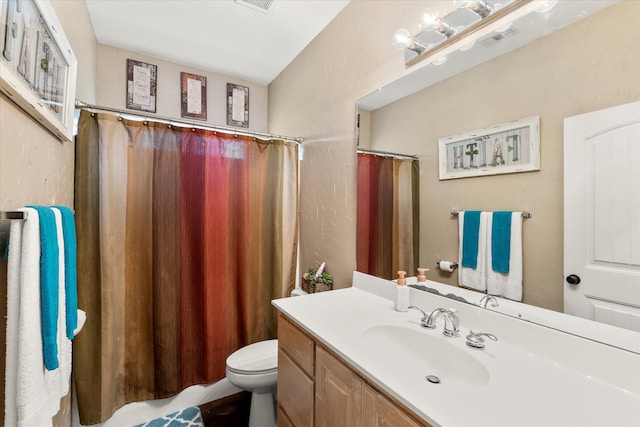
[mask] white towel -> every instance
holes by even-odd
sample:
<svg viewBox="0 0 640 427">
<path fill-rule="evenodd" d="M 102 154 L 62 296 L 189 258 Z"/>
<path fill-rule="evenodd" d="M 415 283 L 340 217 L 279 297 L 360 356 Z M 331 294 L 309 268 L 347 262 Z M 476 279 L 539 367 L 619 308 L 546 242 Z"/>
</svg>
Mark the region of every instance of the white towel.
<svg viewBox="0 0 640 427">
<path fill-rule="evenodd" d="M 476 269 L 462 266 L 462 248 L 464 225 L 464 212 L 460 212 L 459 217 L 459 256 L 458 281 L 460 285 L 481 291 L 487 291 L 486 276 L 486 269 L 488 264 L 486 259 L 487 247 L 487 224 L 488 212 L 481 212 L 480 219 L 478 245 L 478 256 Z"/>
<path fill-rule="evenodd" d="M 489 214 L 487 229 L 487 255 L 486 259 L 487 271 L 487 294 L 503 296 L 511 300 L 522 301 L 522 284 L 523 274 L 522 251 L 522 212 L 512 212 L 510 247 L 509 270 L 508 274 L 495 271 L 491 268 L 492 262 L 491 246 L 492 232 L 492 214 Z"/>
<path fill-rule="evenodd" d="M 40 298 L 40 236 L 39 215 L 35 209 L 25 208 L 19 210 L 26 212 L 26 220 L 14 221 L 11 226 L 7 291 L 7 355 L 5 397 L 5 425 L 21 427 L 52 427 L 52 417 L 58 412 L 61 394 L 64 390 L 61 381 L 61 370 L 47 371 L 44 366 Z"/>
</svg>

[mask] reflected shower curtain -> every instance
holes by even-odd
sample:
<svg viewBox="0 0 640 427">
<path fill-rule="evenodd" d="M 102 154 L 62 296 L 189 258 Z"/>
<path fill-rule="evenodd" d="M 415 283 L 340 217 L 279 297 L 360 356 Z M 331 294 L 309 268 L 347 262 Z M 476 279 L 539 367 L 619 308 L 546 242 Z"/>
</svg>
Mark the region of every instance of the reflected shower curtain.
<svg viewBox="0 0 640 427">
<path fill-rule="evenodd" d="M 124 403 L 172 396 L 190 385 L 212 383 L 225 376 L 225 358 L 243 345 L 276 336 L 276 314 L 269 301 L 284 296 L 293 288 L 297 232 L 297 145 L 280 141 L 264 141 L 206 130 L 172 127 L 161 123 L 124 120 L 109 114 L 93 114 L 82 110 L 76 146 L 76 214 L 78 241 L 78 306 L 87 312 L 87 324 L 74 342 L 74 370 L 81 424 L 93 424 L 105 420 Z"/>
<path fill-rule="evenodd" d="M 364 153 L 357 153 L 357 241 L 356 254 L 358 271 L 388 279 L 396 279 L 398 270 L 405 270 L 409 276 L 414 275 L 418 264 L 419 238 L 419 160 L 407 160 Z"/>
</svg>

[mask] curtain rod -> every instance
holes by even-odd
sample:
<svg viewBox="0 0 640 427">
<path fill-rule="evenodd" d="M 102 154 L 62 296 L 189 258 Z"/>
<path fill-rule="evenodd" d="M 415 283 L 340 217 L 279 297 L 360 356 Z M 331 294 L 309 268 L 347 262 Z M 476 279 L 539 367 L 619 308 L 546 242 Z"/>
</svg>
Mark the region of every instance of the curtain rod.
<svg viewBox="0 0 640 427">
<path fill-rule="evenodd" d="M 116 113 L 120 115 L 126 115 L 140 117 L 146 120 L 154 120 L 177 126 L 187 127 L 208 129 L 230 134 L 250 136 L 255 136 L 264 139 L 279 139 L 299 144 L 303 142 L 303 138 L 297 137 L 291 137 L 235 128 L 209 124 L 205 122 L 190 121 L 152 114 L 145 114 L 133 111 L 124 110 L 108 107 L 92 105 L 76 99 L 75 103 L 75 107 L 79 109 L 84 109 Z"/>
<path fill-rule="evenodd" d="M 403 158 L 407 159 L 418 160 L 418 156 L 416 155 L 409 155 L 390 152 L 377 150 L 367 149 L 361 148 L 357 148 L 357 152 L 359 153 L 372 154 L 381 156 L 392 157 Z"/>
</svg>

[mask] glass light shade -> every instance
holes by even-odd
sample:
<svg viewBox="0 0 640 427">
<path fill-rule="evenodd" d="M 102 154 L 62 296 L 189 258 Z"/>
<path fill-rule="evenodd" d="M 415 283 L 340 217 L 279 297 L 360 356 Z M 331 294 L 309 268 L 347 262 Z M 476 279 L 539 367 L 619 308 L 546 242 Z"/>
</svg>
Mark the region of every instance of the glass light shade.
<svg viewBox="0 0 640 427">
<path fill-rule="evenodd" d="M 408 30 L 401 28 L 396 31 L 393 36 L 393 46 L 397 49 L 404 49 L 410 47 L 412 38 Z"/>
</svg>

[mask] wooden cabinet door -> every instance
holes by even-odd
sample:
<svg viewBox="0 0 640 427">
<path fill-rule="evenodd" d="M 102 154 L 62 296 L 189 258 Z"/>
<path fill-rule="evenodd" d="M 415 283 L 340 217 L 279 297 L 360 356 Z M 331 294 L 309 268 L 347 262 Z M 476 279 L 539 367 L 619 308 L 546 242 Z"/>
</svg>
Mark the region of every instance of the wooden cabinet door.
<svg viewBox="0 0 640 427">
<path fill-rule="evenodd" d="M 314 403 L 314 384 L 312 379 L 307 376 L 304 372 L 288 355 L 288 353 L 281 348 L 278 353 L 278 389 L 277 396 L 279 407 L 287 414 L 289 423 L 296 427 L 313 427 Z M 279 419 L 278 424 L 284 426 L 288 425 L 285 421 L 281 424 Z"/>
<path fill-rule="evenodd" d="M 363 410 L 363 423 L 362 427 L 421 427 L 428 424 L 420 424 L 406 413 L 406 412 L 378 393 L 369 387 L 365 385 L 362 392 Z"/>
<path fill-rule="evenodd" d="M 362 427 L 362 394 L 363 382 L 346 366 L 322 348 L 317 345 L 316 350 L 316 373 L 315 384 L 316 406 L 316 427 Z"/>
</svg>

